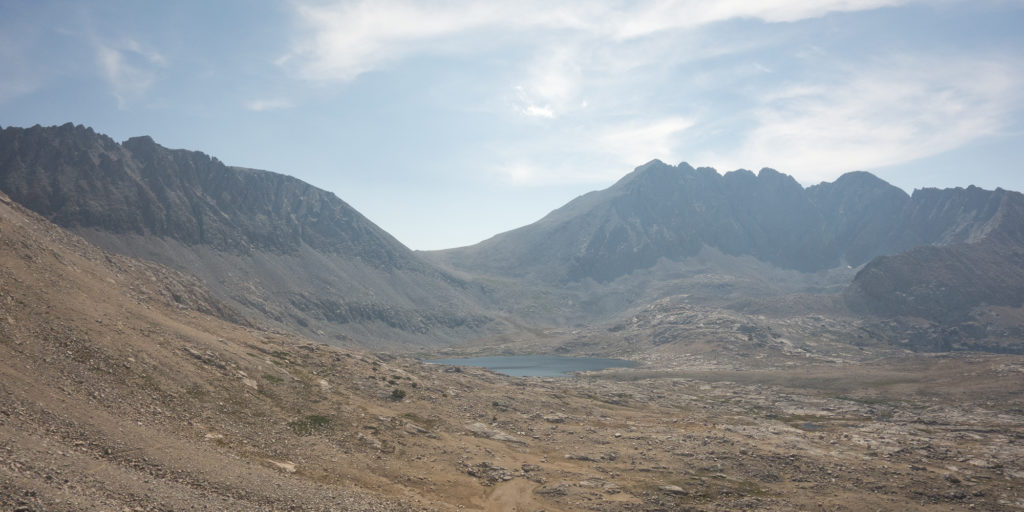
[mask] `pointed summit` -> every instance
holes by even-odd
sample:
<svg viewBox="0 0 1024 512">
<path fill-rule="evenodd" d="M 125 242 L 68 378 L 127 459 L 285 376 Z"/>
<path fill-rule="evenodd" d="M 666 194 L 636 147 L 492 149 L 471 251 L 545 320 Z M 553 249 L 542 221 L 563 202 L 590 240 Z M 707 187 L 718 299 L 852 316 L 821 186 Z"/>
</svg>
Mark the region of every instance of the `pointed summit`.
<svg viewBox="0 0 1024 512">
<path fill-rule="evenodd" d="M 671 173 L 675 168 L 670 165 L 665 163 L 659 159 L 654 159 L 646 163 L 637 167 L 631 172 L 619 180 L 619 182 L 628 182 L 640 179 L 649 179 L 655 176 L 663 176 Z"/>
<path fill-rule="evenodd" d="M 697 171 L 686 162 L 682 162 L 677 166 L 673 166 L 658 159 L 654 159 L 636 168 L 617 182 L 612 188 L 618 190 L 636 190 L 666 187 L 677 187 L 686 179 L 693 176 Z"/>
</svg>

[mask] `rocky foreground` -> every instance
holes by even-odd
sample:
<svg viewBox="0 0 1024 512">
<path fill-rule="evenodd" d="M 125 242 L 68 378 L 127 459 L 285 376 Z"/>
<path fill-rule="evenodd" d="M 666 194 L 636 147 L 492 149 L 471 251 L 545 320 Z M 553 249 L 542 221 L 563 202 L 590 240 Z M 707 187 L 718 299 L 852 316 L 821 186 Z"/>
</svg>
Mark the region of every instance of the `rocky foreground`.
<svg viewBox="0 0 1024 512">
<path fill-rule="evenodd" d="M 744 367 L 739 356 L 722 363 L 724 345 L 684 358 L 652 355 L 638 368 L 559 379 L 521 379 L 327 347 L 282 333 L 220 320 L 232 313 L 190 278 L 158 266 L 104 253 L 3 198 L 0 202 L 0 510 L 740 510 L 1024 510 L 1024 356 L 967 354 L 924 356 L 885 352 L 813 357 L 813 347 L 779 348 L 783 363 Z"/>
</svg>

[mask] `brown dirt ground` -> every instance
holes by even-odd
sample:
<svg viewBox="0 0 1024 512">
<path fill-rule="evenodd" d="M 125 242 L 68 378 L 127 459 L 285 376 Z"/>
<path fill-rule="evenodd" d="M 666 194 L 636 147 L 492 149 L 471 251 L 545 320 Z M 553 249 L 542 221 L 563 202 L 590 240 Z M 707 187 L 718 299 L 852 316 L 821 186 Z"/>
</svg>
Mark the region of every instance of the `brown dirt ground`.
<svg viewBox="0 0 1024 512">
<path fill-rule="evenodd" d="M 651 366 L 561 379 L 517 379 L 474 369 L 458 369 L 317 345 L 290 335 L 229 323 L 209 315 L 221 307 L 191 278 L 155 265 L 106 254 L 7 201 L 0 201 L 0 510 L 499 510 L 503 511 L 644 510 L 1020 510 L 1024 502 L 1024 357 L 974 354 L 893 357 L 845 362 L 811 360 L 789 368 L 753 371 Z M 406 392 L 403 400 L 392 399 L 394 389 Z"/>
</svg>

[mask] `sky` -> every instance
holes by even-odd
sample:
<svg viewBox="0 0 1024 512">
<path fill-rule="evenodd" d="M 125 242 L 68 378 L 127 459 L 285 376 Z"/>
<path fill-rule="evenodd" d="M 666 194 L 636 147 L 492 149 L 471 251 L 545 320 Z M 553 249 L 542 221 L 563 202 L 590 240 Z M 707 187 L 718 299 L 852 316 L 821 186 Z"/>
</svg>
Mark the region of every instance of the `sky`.
<svg viewBox="0 0 1024 512">
<path fill-rule="evenodd" d="M 809 186 L 857 169 L 869 171 L 909 192 L 917 188 L 967 186 L 1024 190 L 1024 2 L 1017 0 L 744 0 L 532 1 L 391 0 L 45 1 L 0 0 L 0 126 L 84 124 L 119 141 L 145 134 L 167 147 L 202 151 L 229 164 L 283 172 L 333 192 L 411 248 L 426 250 L 468 245 L 534 221 L 582 193 L 607 187 L 651 159 L 728 170 L 774 168 Z"/>
</svg>

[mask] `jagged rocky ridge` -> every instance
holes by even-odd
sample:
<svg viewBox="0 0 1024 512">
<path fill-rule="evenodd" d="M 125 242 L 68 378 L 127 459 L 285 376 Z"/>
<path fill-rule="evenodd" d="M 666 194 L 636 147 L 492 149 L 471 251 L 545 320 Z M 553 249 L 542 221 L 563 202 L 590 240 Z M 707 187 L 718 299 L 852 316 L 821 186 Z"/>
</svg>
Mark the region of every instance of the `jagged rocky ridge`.
<svg viewBox="0 0 1024 512">
<path fill-rule="evenodd" d="M 880 255 L 892 254 L 920 245 L 973 241 L 988 231 L 990 223 L 998 220 L 998 205 L 985 199 L 997 192 L 969 189 L 962 201 L 955 191 L 923 190 L 912 196 L 866 172 L 850 172 L 834 182 L 804 188 L 791 177 L 766 167 L 757 174 L 743 169 L 721 175 L 711 168 L 694 168 L 685 163 L 673 167 L 656 160 L 638 168 L 610 188 L 581 196 L 535 223 L 488 239 L 474 246 L 441 251 L 433 256 L 460 268 L 498 274 L 571 282 L 586 279 L 605 282 L 654 265 L 659 259 L 679 260 L 696 255 L 703 247 L 711 247 L 731 256 L 751 256 L 781 268 L 811 273 L 841 266 L 857 267 Z"/>
<path fill-rule="evenodd" d="M 232 167 L 200 152 L 166 149 L 147 137 L 134 137 L 121 144 L 89 128 L 67 124 L 57 127 L 6 128 L 0 131 L 0 188 L 16 201 L 108 250 L 163 263 L 195 274 L 227 302 L 263 322 L 296 329 L 323 341 L 348 342 L 353 338 L 367 342 L 423 343 L 472 336 L 502 327 L 477 304 L 484 301 L 482 289 L 436 269 L 334 195 L 292 177 L 265 171 Z"/>
</svg>

